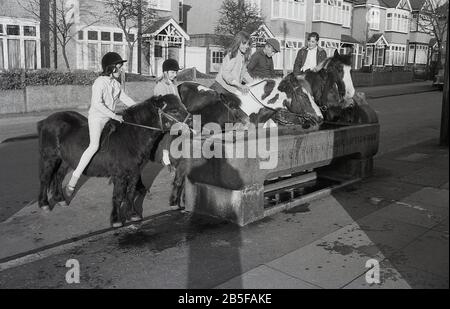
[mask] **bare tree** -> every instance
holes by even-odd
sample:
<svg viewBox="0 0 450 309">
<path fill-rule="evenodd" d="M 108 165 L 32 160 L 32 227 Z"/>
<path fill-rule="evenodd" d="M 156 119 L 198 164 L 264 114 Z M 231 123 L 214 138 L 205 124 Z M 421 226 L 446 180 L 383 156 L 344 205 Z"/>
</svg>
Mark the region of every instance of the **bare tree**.
<svg viewBox="0 0 450 309">
<path fill-rule="evenodd" d="M 259 8 L 244 0 L 224 0 L 219 12 L 219 19 L 215 29 L 216 34 L 221 35 L 225 37 L 234 36 L 241 31 L 245 31 L 251 34 L 257 30 L 264 22 L 264 19 Z"/>
<path fill-rule="evenodd" d="M 425 4 L 416 19 L 412 21 L 417 24 L 418 31 L 424 32 L 432 36 L 436 39 L 436 43 L 438 47 L 438 63 L 441 63 L 442 53 L 442 48 L 445 41 L 445 38 L 448 26 L 448 0 L 426 0 Z"/>
<path fill-rule="evenodd" d="M 57 41 L 60 46 L 67 70 L 71 70 L 67 55 L 67 46 L 77 33 L 74 28 L 75 22 L 73 13 L 74 13 L 73 0 L 55 0 L 56 10 L 56 17 L 52 14 L 50 14 L 50 22 L 49 27 L 51 32 L 55 34 Z M 40 0 L 16 0 L 23 9 L 37 18 L 35 19 L 41 20 L 40 11 Z M 82 28 L 88 27 L 98 22 L 101 19 L 92 11 L 87 10 L 87 14 L 91 15 L 93 21 Z"/>
<path fill-rule="evenodd" d="M 118 26 L 121 28 L 125 35 L 129 50 L 128 60 L 129 62 L 128 70 L 132 73 L 133 61 L 133 54 L 134 48 L 138 40 L 137 29 L 138 31 L 138 20 L 139 14 L 141 14 L 142 22 L 142 34 L 148 33 L 157 17 L 154 7 L 151 2 L 144 0 L 105 0 L 105 5 L 108 11 L 113 15 Z"/>
</svg>

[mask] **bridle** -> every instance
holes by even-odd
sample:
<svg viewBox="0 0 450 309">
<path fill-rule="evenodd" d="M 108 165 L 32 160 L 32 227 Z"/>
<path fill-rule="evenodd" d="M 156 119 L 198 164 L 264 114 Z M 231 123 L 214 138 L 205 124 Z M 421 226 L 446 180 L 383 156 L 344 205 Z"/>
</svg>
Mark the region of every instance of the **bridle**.
<svg viewBox="0 0 450 309">
<path fill-rule="evenodd" d="M 163 121 L 163 117 L 177 124 L 186 124 L 188 120 L 193 116 L 189 113 L 185 106 L 181 103 L 187 113 L 187 115 L 183 122 L 180 121 L 171 115 L 164 111 L 167 106 L 166 102 L 163 107 L 158 109 L 158 113 L 159 119 L 160 128 L 142 125 L 125 121 L 122 123 L 132 126 L 150 130 L 162 132 L 169 132 L 169 130 L 164 129 Z M 195 132 L 190 128 L 189 127 L 190 131 Z"/>
</svg>

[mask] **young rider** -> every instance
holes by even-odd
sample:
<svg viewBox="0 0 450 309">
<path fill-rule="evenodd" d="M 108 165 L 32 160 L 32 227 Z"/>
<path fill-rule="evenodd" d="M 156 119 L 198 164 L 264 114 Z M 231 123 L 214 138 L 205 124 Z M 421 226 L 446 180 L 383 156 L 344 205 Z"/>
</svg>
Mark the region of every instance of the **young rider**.
<svg viewBox="0 0 450 309">
<path fill-rule="evenodd" d="M 90 143 L 88 147 L 84 152 L 79 162 L 77 167 L 74 171 L 70 180 L 65 189 L 65 192 L 68 197 L 71 197 L 78 181 L 85 169 L 92 159 L 98 150 L 102 131 L 107 122 L 111 119 L 113 119 L 121 123 L 123 122 L 123 117 L 115 113 L 116 104 L 120 101 L 128 106 L 132 106 L 137 103 L 132 99 L 121 89 L 121 85 L 118 80 L 122 73 L 122 67 L 126 60 L 123 60 L 119 54 L 112 52 L 108 52 L 102 59 L 102 67 L 103 71 L 100 77 L 96 79 L 92 87 L 91 105 L 89 111 L 88 119 Z"/>
</svg>

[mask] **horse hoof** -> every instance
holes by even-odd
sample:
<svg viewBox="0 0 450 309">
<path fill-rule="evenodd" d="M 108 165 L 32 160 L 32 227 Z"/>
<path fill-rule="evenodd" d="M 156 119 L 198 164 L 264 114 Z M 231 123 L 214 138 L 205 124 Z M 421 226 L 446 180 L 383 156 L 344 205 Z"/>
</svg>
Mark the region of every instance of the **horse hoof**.
<svg viewBox="0 0 450 309">
<path fill-rule="evenodd" d="M 139 222 L 143 220 L 142 216 L 138 215 L 133 215 L 130 219 L 131 222 Z"/>
<path fill-rule="evenodd" d="M 68 208 L 69 206 L 69 204 L 65 201 L 61 201 L 57 203 L 56 202 L 56 206 L 58 206 L 64 208 Z"/>
<path fill-rule="evenodd" d="M 116 229 L 116 228 L 120 228 L 124 226 L 123 225 L 121 222 L 114 222 L 113 224 L 112 222 L 112 227 Z"/>
<path fill-rule="evenodd" d="M 42 206 L 41 209 L 46 213 L 52 212 L 51 211 L 50 206 L 46 205 L 47 206 Z"/>
</svg>

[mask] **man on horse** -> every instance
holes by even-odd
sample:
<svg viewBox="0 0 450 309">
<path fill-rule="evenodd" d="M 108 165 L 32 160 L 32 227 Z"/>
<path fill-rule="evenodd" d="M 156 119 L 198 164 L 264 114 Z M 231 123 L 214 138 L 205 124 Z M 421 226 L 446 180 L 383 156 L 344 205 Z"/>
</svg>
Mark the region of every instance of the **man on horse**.
<svg viewBox="0 0 450 309">
<path fill-rule="evenodd" d="M 264 48 L 257 51 L 251 56 L 249 63 L 247 66 L 247 70 L 251 77 L 257 79 L 273 78 L 275 75 L 273 56 L 281 51 L 280 44 L 277 40 L 273 38 L 269 38 L 266 42 L 266 44 Z"/>
<path fill-rule="evenodd" d="M 304 47 L 298 52 L 294 66 L 293 71 L 296 76 L 300 75 L 306 71 L 314 69 L 317 65 L 321 63 L 327 59 L 327 55 L 325 50 L 318 46 L 320 38 L 319 33 L 313 32 L 308 35 L 308 47 Z"/>
</svg>

